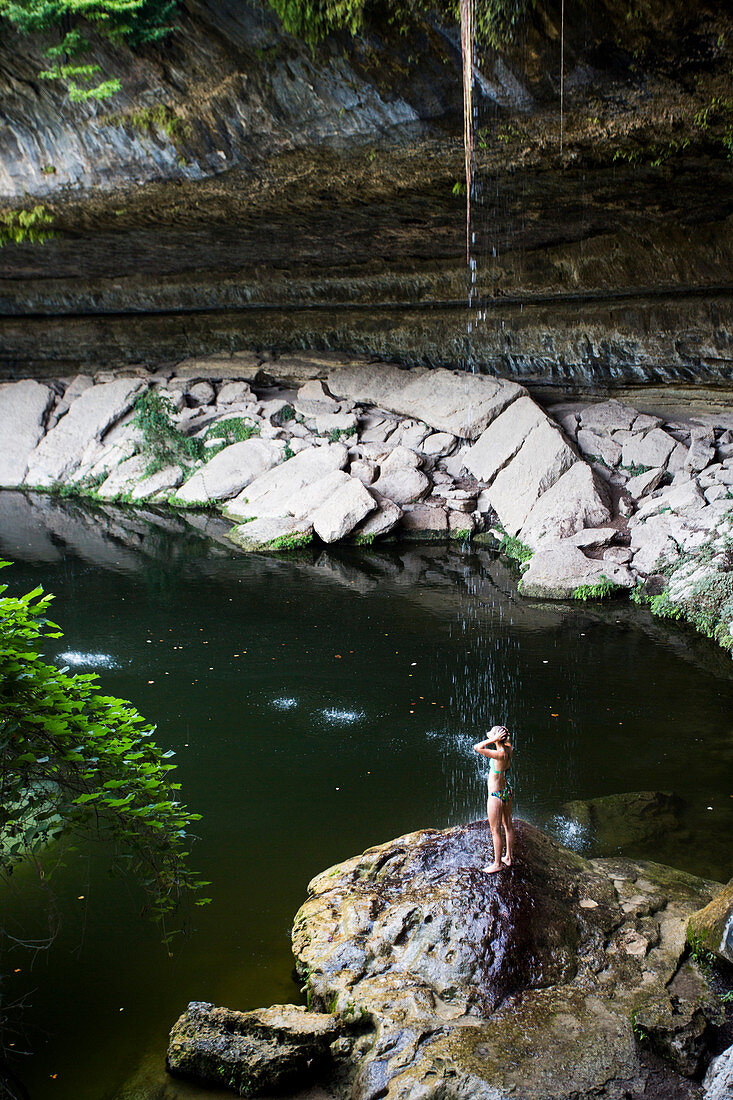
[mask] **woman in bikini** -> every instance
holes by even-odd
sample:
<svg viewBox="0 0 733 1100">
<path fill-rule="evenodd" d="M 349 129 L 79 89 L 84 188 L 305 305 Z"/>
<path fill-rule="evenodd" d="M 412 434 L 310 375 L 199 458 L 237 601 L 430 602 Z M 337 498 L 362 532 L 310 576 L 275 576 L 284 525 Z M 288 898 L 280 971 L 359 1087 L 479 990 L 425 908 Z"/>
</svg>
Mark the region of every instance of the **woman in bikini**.
<svg viewBox="0 0 733 1100">
<path fill-rule="evenodd" d="M 494 726 L 488 733 L 487 739 L 474 745 L 474 751 L 489 759 L 487 813 L 492 835 L 494 850 L 494 862 L 485 868 L 485 872 L 493 874 L 501 870 L 503 866 L 510 867 L 512 863 L 512 855 L 514 836 L 512 817 L 512 804 L 513 792 L 507 778 L 511 764 L 513 751 L 508 730 L 503 726 Z M 506 852 L 502 856 L 502 825 L 506 835 Z"/>
</svg>

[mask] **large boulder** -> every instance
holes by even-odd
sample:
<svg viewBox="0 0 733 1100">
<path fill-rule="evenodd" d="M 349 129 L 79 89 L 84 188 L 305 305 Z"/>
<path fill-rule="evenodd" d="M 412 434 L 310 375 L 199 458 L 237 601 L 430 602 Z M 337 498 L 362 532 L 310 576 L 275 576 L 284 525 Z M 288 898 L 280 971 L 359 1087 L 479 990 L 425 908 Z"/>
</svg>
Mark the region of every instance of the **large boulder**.
<svg viewBox="0 0 733 1100">
<path fill-rule="evenodd" d="M 312 515 L 313 530 L 324 543 L 331 543 L 337 541 L 349 534 L 367 515 L 377 509 L 377 502 L 357 478 L 351 477 L 328 497 Z"/>
<path fill-rule="evenodd" d="M 0 487 L 16 487 L 23 483 L 28 467 L 29 458 L 43 435 L 45 415 L 53 401 L 53 390 L 33 380 L 24 380 L 0 385 Z"/>
<path fill-rule="evenodd" d="M 634 432 L 629 440 L 623 444 L 621 463 L 628 468 L 642 467 L 650 469 L 665 467 L 669 458 L 676 446 L 677 441 L 661 428 L 655 428 L 644 434 Z"/>
<path fill-rule="evenodd" d="M 330 372 L 328 380 L 329 388 L 334 395 L 377 407 L 419 420 L 439 431 L 466 439 L 477 439 L 486 426 L 512 402 L 527 391 L 516 383 L 483 375 L 441 369 L 414 368 L 406 370 L 385 364 L 354 364 Z"/>
<path fill-rule="evenodd" d="M 89 443 L 100 440 L 106 431 L 129 409 L 145 384 L 140 378 L 124 378 L 89 387 L 74 400 L 65 416 L 41 440 L 28 458 L 28 468 L 24 481 L 29 486 L 49 487 L 63 481 L 81 463 L 83 452 Z"/>
<path fill-rule="evenodd" d="M 278 441 L 261 439 L 255 437 L 228 446 L 218 453 L 182 485 L 175 497 L 175 503 L 191 504 L 228 499 L 240 492 L 255 479 L 278 464 L 283 457 L 283 444 Z"/>
<path fill-rule="evenodd" d="M 544 543 L 573 536 L 587 528 L 593 528 L 609 522 L 612 517 L 606 490 L 598 477 L 590 467 L 582 462 L 576 462 L 541 496 L 532 507 L 519 533 L 520 540 L 534 549 Z"/>
<path fill-rule="evenodd" d="M 264 517 L 233 527 L 227 534 L 227 538 L 241 549 L 248 551 L 257 551 L 270 550 L 275 551 L 299 549 L 311 542 L 314 528 L 310 519 L 296 519 L 291 516 L 284 517 Z"/>
<path fill-rule="evenodd" d="M 642 845 L 650 840 L 673 833 L 680 828 L 681 801 L 673 793 L 640 791 L 567 802 L 561 808 L 562 816 L 576 825 L 594 852 L 603 855 L 611 855 L 630 847 Z"/>
<path fill-rule="evenodd" d="M 579 459 L 565 440 L 560 430 L 546 417 L 530 431 L 517 453 L 497 475 L 488 492 L 490 504 L 499 517 L 503 528 L 514 537 L 525 524 L 530 512 L 538 499 Z"/>
<path fill-rule="evenodd" d="M 464 466 L 480 481 L 490 483 L 498 473 L 518 452 L 530 431 L 549 418 L 529 396 L 521 396 L 491 422 L 467 453 Z"/>
<path fill-rule="evenodd" d="M 703 1081 L 704 1091 L 703 1100 L 730 1100 L 733 1095 L 733 1044 L 721 1054 L 712 1060 Z"/>
<path fill-rule="evenodd" d="M 691 917 L 688 926 L 688 937 L 691 943 L 713 954 L 726 963 L 733 964 L 733 879 L 731 879 L 721 892 L 705 907 Z"/>
<path fill-rule="evenodd" d="M 558 543 L 554 543 L 534 553 L 522 578 L 522 593 L 527 596 L 548 599 L 567 599 L 573 597 L 578 589 L 588 588 L 609 582 L 619 587 L 630 588 L 635 583 L 628 568 L 608 560 L 597 560 L 586 557 L 580 549 L 570 544 L 569 540 Z"/>
<path fill-rule="evenodd" d="M 293 928 L 293 950 L 312 1010 L 298 1022 L 297 1035 L 326 1032 L 330 1051 L 320 1064 L 319 1083 L 344 1100 L 500 1100 L 511 1095 L 527 1100 L 573 1100 L 588 1096 L 638 1100 L 655 1095 L 690 1096 L 680 1075 L 700 1074 L 721 1016 L 721 1006 L 695 961 L 684 962 L 686 919 L 719 890 L 719 885 L 655 864 L 616 858 L 586 861 L 524 822 L 518 822 L 513 869 L 489 876 L 484 870 L 492 855 L 489 829 L 484 821 L 443 831 L 422 830 L 378 846 L 321 873 L 313 880 Z M 239 1075 L 241 1066 L 255 1064 L 259 1084 L 269 1043 L 273 1059 L 273 1086 L 278 1087 L 282 1051 L 291 1051 L 292 1031 L 283 1031 L 277 1005 L 272 1018 L 243 1023 L 226 1010 L 212 1021 L 210 1005 L 194 1012 L 173 1030 L 171 1066 L 209 1084 L 221 1083 L 229 1070 L 233 1087 L 250 1096 L 250 1080 Z M 253 1057 L 251 1036 L 256 1026 L 259 1043 Z M 190 1052 L 188 1064 L 177 1053 L 182 1045 Z M 649 1061 L 645 1046 L 664 1059 Z"/>
<path fill-rule="evenodd" d="M 298 453 L 293 457 L 256 478 L 240 493 L 225 505 L 224 512 L 232 519 L 243 519 L 269 517 L 280 517 L 297 514 L 300 495 L 304 489 L 334 470 L 343 470 L 348 460 L 348 449 L 341 444 L 335 443 L 306 449 Z"/>
<path fill-rule="evenodd" d="M 311 1084 L 332 1062 L 331 1046 L 344 1030 L 344 1023 L 333 1015 L 313 1013 L 294 1005 L 280 1005 L 248 1012 L 233 1011 L 202 1002 L 192 1002 L 172 1028 L 169 1040 L 167 1063 L 170 1072 L 206 1084 L 227 1088 L 244 1097 L 278 1094 Z"/>
</svg>

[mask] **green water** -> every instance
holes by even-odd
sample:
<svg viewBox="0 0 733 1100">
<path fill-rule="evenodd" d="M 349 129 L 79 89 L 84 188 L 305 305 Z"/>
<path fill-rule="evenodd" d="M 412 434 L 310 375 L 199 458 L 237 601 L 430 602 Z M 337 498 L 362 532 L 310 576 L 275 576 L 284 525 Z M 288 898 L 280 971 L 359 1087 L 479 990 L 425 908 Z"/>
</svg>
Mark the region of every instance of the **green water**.
<svg viewBox="0 0 733 1100">
<path fill-rule="evenodd" d="M 488 725 L 500 721 L 516 731 L 517 813 L 564 834 L 559 809 L 567 799 L 643 789 L 673 790 L 686 797 L 685 830 L 636 852 L 722 879 L 731 876 L 733 717 L 733 665 L 710 645 L 623 602 L 602 608 L 531 604 L 518 597 L 511 574 L 487 553 L 446 546 L 237 558 L 196 536 L 154 529 L 120 509 L 95 513 L 72 507 L 29 508 L 14 494 L 0 494 L 0 552 L 18 563 L 4 575 L 16 592 L 40 582 L 57 596 L 53 615 L 66 631 L 57 654 L 78 670 L 97 669 L 107 691 L 129 698 L 159 726 L 158 741 L 176 750 L 185 800 L 203 815 L 192 861 L 212 884 L 212 905 L 194 911 L 192 934 L 168 956 L 153 926 L 140 916 L 141 899 L 132 884 L 109 876 L 108 854 L 96 844 L 78 846 L 46 887 L 30 871 L 19 874 L 4 898 L 5 927 L 17 939 L 34 940 L 56 932 L 51 949 L 37 952 L 5 940 L 5 1002 L 25 998 L 24 1010 L 13 1013 L 15 1050 L 32 1051 L 12 1063 L 35 1099 L 94 1100 L 145 1095 L 163 1062 L 167 1029 L 190 999 L 209 1000 L 240 1008 L 297 999 L 289 947 L 289 927 L 312 875 L 334 862 L 406 831 L 467 821 L 483 814 L 484 789 L 471 745 Z M 139 1088 L 122 1090 L 144 1066 Z"/>
</svg>

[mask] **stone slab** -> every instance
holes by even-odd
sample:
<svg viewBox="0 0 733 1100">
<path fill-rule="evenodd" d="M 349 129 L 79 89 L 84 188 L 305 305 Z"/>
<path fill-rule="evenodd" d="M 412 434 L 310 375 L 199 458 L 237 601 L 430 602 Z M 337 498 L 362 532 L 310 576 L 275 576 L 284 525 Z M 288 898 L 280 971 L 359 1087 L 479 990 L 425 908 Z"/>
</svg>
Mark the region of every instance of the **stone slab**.
<svg viewBox="0 0 733 1100">
<path fill-rule="evenodd" d="M 486 426 L 514 400 L 526 392 L 518 383 L 462 371 L 420 368 L 405 370 L 386 364 L 355 364 L 332 371 L 328 378 L 329 389 L 334 395 L 375 406 L 422 421 L 437 431 L 446 432 L 464 439 L 477 439 Z"/>
<path fill-rule="evenodd" d="M 311 516 L 314 531 L 322 541 L 329 544 L 344 538 L 370 513 L 377 509 L 377 502 L 357 478 L 346 477 L 346 482 L 333 491 Z"/>
<path fill-rule="evenodd" d="M 606 491 L 601 481 L 588 465 L 583 462 L 574 462 L 566 472 L 538 498 L 532 507 L 519 533 L 520 540 L 534 549 L 553 539 L 564 539 L 582 532 L 587 528 L 597 528 L 602 524 L 607 524 L 612 518 Z"/>
<path fill-rule="evenodd" d="M 536 552 L 530 560 L 529 567 L 522 577 L 522 592 L 525 596 L 548 599 L 571 599 L 577 588 L 601 583 L 604 577 L 613 583 L 625 588 L 633 587 L 634 581 L 628 567 L 604 559 L 600 561 L 588 558 L 576 547 L 564 542 Z"/>
<path fill-rule="evenodd" d="M 549 418 L 529 396 L 522 396 L 509 405 L 483 432 L 467 453 L 464 466 L 480 481 L 490 484 L 496 476 L 518 452 L 530 431 Z"/>
<path fill-rule="evenodd" d="M 577 457 L 564 438 L 561 431 L 546 418 L 530 432 L 516 456 L 499 473 L 488 491 L 490 503 L 505 530 L 511 535 L 517 535 L 526 522 L 530 512 L 538 499 L 577 461 Z"/>
<path fill-rule="evenodd" d="M 225 447 L 183 484 L 174 497 L 177 503 L 189 504 L 223 500 L 238 494 L 255 479 L 278 464 L 283 457 L 283 443 L 253 437 Z"/>
<path fill-rule="evenodd" d="M 32 379 L 0 385 L 0 487 L 16 487 L 22 484 L 28 468 L 29 458 L 36 448 L 44 433 L 44 418 L 53 400 L 54 394 L 50 388 Z"/>
<path fill-rule="evenodd" d="M 297 497 L 306 487 L 313 484 L 332 471 L 344 469 L 348 460 L 348 449 L 341 444 L 335 443 L 303 450 L 287 461 L 257 477 L 239 494 L 225 505 L 224 511 L 230 518 L 239 519 L 268 516 L 280 517 L 290 514 L 298 507 Z"/>
</svg>

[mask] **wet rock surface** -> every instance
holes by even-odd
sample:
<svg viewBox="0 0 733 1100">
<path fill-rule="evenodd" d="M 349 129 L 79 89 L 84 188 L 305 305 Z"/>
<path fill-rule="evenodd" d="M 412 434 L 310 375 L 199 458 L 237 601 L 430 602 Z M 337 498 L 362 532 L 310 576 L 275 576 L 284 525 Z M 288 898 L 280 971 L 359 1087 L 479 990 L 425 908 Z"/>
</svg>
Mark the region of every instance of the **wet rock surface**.
<svg viewBox="0 0 733 1100">
<path fill-rule="evenodd" d="M 340 1097 L 502 1098 L 514 1095 L 540 1100 L 591 1095 L 602 1097 L 695 1096 L 697 1087 L 685 1081 L 706 1068 L 724 1008 L 695 961 L 686 957 L 686 923 L 691 914 L 709 902 L 720 886 L 659 865 L 617 858 L 585 861 L 524 822 L 519 822 L 517 855 L 513 868 L 491 877 L 483 869 L 491 856 L 490 834 L 484 821 L 444 831 L 424 830 L 378 846 L 315 877 L 292 929 L 297 970 L 308 991 L 314 1025 L 337 1019 L 342 1030 L 321 1081 Z M 207 1023 L 200 1034 L 205 1048 L 209 1041 Z"/>
</svg>

